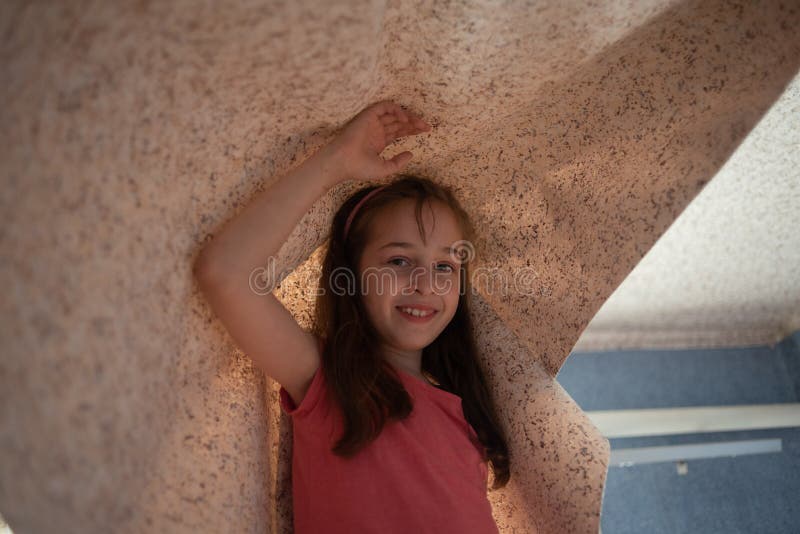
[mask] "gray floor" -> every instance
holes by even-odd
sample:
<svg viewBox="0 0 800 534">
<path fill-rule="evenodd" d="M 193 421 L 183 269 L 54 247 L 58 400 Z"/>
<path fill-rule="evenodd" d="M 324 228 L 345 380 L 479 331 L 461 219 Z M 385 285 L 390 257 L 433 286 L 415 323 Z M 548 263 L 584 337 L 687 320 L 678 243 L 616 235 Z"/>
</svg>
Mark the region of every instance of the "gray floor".
<svg viewBox="0 0 800 534">
<path fill-rule="evenodd" d="M 603 534 L 658 533 L 800 533 L 800 428 L 610 439 L 612 449 L 754 439 L 782 439 L 782 452 L 688 461 L 688 473 L 679 475 L 674 462 L 647 464 L 610 468 L 605 489 L 601 522 Z M 800 403 L 800 331 L 774 347 L 754 347 L 735 349 L 577 353 L 570 356 L 556 378 L 585 411 L 600 410 L 784 403 Z"/>
</svg>

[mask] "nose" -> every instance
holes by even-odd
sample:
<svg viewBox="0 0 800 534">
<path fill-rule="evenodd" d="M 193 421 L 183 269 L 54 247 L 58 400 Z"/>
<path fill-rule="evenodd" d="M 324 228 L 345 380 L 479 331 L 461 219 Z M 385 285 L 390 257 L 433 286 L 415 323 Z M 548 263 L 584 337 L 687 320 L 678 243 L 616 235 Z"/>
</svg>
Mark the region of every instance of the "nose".
<svg viewBox="0 0 800 534">
<path fill-rule="evenodd" d="M 417 267 L 413 274 L 413 282 L 416 287 L 416 292 L 423 295 L 428 295 L 432 293 L 432 282 L 430 274 L 430 269 L 419 267 Z"/>
</svg>

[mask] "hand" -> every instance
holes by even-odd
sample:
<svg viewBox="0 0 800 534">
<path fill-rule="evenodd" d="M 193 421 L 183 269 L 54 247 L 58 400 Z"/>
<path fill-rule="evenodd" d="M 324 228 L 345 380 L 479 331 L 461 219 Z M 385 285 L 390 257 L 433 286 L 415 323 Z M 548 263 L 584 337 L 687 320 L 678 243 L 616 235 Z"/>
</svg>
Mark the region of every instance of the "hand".
<svg viewBox="0 0 800 534">
<path fill-rule="evenodd" d="M 403 109 L 392 101 L 386 100 L 368 106 L 346 124 L 327 147 L 342 180 L 379 180 L 401 171 L 414 156 L 410 151 L 403 152 L 385 161 L 380 155 L 387 145 L 399 138 L 431 130 L 431 126 L 419 117 Z"/>
</svg>

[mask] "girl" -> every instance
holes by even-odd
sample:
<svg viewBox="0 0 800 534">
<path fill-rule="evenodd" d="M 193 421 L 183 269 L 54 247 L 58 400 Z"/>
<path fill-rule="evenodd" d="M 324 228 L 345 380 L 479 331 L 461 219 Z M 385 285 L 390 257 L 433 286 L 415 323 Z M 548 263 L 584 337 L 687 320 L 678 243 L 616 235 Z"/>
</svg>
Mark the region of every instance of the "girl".
<svg viewBox="0 0 800 534">
<path fill-rule="evenodd" d="M 368 107 L 350 121 L 334 140 L 255 198 L 200 252 L 194 272 L 208 301 L 237 343 L 265 373 L 280 383 L 280 408 L 292 418 L 293 438 L 292 467 L 294 526 L 296 533 L 424 532 L 497 533 L 486 493 L 488 476 L 487 461 L 492 463 L 495 490 L 506 485 L 510 477 L 507 445 L 477 355 L 469 309 L 469 245 L 475 234 L 469 219 L 451 191 L 424 178 L 407 175 L 386 181 L 405 166 L 413 155 L 406 151 L 385 162 L 379 155 L 393 140 L 431 130 L 425 121 L 388 100 Z M 252 291 L 250 283 L 266 252 L 274 255 L 314 200 L 345 179 L 384 181 L 381 186 L 365 186 L 345 201 L 334 217 L 323 264 L 312 332 L 304 332 L 273 294 Z"/>
</svg>

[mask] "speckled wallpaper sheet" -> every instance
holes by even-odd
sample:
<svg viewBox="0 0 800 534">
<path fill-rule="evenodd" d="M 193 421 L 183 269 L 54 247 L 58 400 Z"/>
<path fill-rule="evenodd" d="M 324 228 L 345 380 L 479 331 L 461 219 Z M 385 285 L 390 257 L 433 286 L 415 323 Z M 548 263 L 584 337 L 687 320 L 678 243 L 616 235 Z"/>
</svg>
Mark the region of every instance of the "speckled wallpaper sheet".
<svg viewBox="0 0 800 534">
<path fill-rule="evenodd" d="M 511 441 L 512 477 L 509 485 L 489 497 L 502 533 L 586 533 L 599 531 L 610 445 L 554 378 L 591 316 L 734 150 L 800 68 L 800 9 L 796 1 L 605 1 L 595 2 L 403 1 L 29 2 L 14 0 L 0 3 L 2 216 L 2 358 L 0 364 L 0 512 L 15 532 L 103 533 L 292 532 L 290 420 L 278 409 L 278 384 L 261 374 L 236 347 L 196 287 L 190 267 L 203 243 L 254 195 L 328 141 L 335 130 L 372 102 L 389 98 L 418 113 L 435 126 L 432 131 L 391 145 L 385 157 L 410 149 L 415 156 L 407 170 L 452 186 L 480 229 L 478 265 L 519 283 L 503 288 L 480 286 L 474 302 L 482 359 Z M 301 324 L 308 324 L 311 309 L 301 274 L 315 267 L 335 208 L 357 185 L 346 181 L 318 200 L 282 247 L 278 269 L 288 274 L 277 293 Z"/>
</svg>

